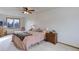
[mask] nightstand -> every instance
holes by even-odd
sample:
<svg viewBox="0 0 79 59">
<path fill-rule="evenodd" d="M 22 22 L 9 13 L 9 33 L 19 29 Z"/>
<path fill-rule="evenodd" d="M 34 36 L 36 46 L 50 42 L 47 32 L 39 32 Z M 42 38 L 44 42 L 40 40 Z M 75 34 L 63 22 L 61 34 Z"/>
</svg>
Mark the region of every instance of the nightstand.
<svg viewBox="0 0 79 59">
<path fill-rule="evenodd" d="M 50 33 L 46 33 L 46 41 L 48 41 L 54 44 L 58 43 L 57 42 L 57 33 L 53 32 L 48 32 Z"/>
</svg>

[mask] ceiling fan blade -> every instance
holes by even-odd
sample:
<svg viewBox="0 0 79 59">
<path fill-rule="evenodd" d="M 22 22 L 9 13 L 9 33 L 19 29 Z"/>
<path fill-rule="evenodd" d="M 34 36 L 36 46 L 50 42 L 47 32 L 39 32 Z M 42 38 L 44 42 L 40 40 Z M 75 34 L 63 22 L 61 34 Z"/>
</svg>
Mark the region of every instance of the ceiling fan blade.
<svg viewBox="0 0 79 59">
<path fill-rule="evenodd" d="M 31 11 L 36 11 L 34 10 L 28 10 Z"/>
<path fill-rule="evenodd" d="M 24 13 L 24 11 L 21 12 Z"/>
<path fill-rule="evenodd" d="M 29 10 L 28 13 L 32 14 L 31 10 L 30 12 Z"/>
<path fill-rule="evenodd" d="M 29 9 L 27 7 L 23 7 L 23 10 L 26 11 Z"/>
</svg>

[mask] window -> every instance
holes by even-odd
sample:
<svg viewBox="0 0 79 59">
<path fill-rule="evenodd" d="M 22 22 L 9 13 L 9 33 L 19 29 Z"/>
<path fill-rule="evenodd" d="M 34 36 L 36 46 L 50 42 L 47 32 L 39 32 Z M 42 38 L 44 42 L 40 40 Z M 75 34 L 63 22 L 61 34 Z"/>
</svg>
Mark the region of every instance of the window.
<svg viewBox="0 0 79 59">
<path fill-rule="evenodd" d="M 0 21 L 0 26 L 3 26 L 3 21 Z"/>
<path fill-rule="evenodd" d="M 18 18 L 7 18 L 7 27 L 10 28 L 20 28 L 20 19 Z"/>
</svg>

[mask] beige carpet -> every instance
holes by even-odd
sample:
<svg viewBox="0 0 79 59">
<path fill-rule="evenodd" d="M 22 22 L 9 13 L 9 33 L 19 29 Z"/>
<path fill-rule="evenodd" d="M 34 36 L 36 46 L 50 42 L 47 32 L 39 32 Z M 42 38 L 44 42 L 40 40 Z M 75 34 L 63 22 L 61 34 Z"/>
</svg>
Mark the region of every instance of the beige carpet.
<svg viewBox="0 0 79 59">
<path fill-rule="evenodd" d="M 34 46 L 33 46 L 28 50 L 33 51 L 79 51 L 79 49 L 74 48 L 66 45 L 60 44 L 62 43 L 58 43 L 55 45 L 53 44 L 48 42 L 42 41 L 43 42 L 39 42 L 41 43 Z"/>
<path fill-rule="evenodd" d="M 79 51 L 79 49 L 74 48 L 69 46 L 58 43 L 55 45 L 51 43 L 44 41 L 40 42 L 40 43 L 35 45 L 31 47 L 30 47 L 28 51 Z M 7 36 L 0 38 L 0 51 L 21 51 L 15 47 L 11 41 L 12 37 L 12 35 L 7 35 Z"/>
</svg>

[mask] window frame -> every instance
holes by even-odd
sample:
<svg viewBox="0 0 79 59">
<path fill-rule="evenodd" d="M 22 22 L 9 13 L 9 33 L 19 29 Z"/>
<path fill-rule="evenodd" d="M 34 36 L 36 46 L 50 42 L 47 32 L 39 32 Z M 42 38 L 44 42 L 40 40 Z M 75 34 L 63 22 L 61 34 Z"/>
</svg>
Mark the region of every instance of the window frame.
<svg viewBox="0 0 79 59">
<path fill-rule="evenodd" d="M 6 17 L 6 23 L 7 28 L 14 29 L 19 29 L 20 27 L 20 18 L 16 18 Z M 12 27 L 8 27 L 8 20 L 7 19 L 12 19 L 13 21 L 13 26 Z M 14 24 L 14 20 L 16 19 L 19 20 L 19 27 L 16 28 Z"/>
</svg>

